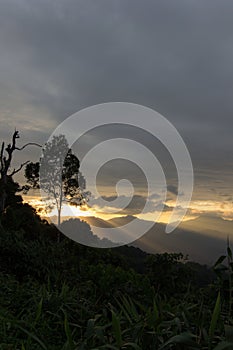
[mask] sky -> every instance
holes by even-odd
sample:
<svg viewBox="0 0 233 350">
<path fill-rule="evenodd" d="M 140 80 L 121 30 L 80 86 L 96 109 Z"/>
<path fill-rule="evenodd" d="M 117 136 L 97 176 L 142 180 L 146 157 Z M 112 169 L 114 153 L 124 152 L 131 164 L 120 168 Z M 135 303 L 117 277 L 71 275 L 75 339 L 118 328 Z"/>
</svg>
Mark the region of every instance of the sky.
<svg viewBox="0 0 233 350">
<path fill-rule="evenodd" d="M 16 127 L 21 133 L 20 145 L 31 141 L 43 144 L 59 123 L 72 114 L 86 107 L 105 102 L 122 101 L 144 105 L 157 111 L 169 120 L 177 129 L 187 145 L 193 163 L 195 184 L 193 196 L 188 215 L 193 216 L 205 213 L 222 216 L 226 219 L 233 219 L 233 209 L 232 170 L 233 162 L 232 141 L 233 119 L 233 20 L 233 2 L 226 0 L 159 0 L 100 0 L 96 1 L 82 0 L 0 0 L 0 139 L 8 141 Z M 142 134 L 139 138 L 141 142 L 157 149 L 167 172 L 169 191 L 166 206 L 173 206 L 177 188 L 173 169 L 165 152 Z M 109 164 L 109 173 L 100 177 L 100 187 L 104 195 L 113 196 L 112 183 L 108 184 L 109 179 L 118 174 Z M 18 164 L 28 159 L 35 161 L 40 157 L 40 150 L 34 147 L 26 149 L 14 158 Z M 117 130 L 113 128 L 106 130 L 97 130 L 94 142 L 92 137 L 87 138 L 90 146 L 103 137 L 116 136 Z M 144 194 L 138 190 L 136 203 L 142 203 Z M 118 170 L 127 171 L 127 165 L 115 164 Z M 129 209 L 126 214 L 135 214 L 135 201 Z M 80 147 L 78 156 L 81 157 L 84 148 Z"/>
</svg>

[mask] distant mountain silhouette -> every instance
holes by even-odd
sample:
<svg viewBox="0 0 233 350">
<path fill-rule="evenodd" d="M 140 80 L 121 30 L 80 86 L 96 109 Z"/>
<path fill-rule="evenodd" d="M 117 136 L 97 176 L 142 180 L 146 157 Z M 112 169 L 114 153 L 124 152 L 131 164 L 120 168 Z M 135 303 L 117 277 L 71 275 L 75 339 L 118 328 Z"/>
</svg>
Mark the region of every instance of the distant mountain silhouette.
<svg viewBox="0 0 233 350">
<path fill-rule="evenodd" d="M 166 234 L 165 229 L 166 225 L 161 223 L 154 224 L 154 226 L 144 235 L 130 245 L 139 248 L 148 253 L 181 252 L 186 255 L 187 254 L 191 260 L 210 265 L 213 264 L 220 255 L 225 254 L 227 237 L 228 235 L 232 243 L 233 241 L 233 221 L 224 220 L 220 217 L 208 215 L 202 215 L 197 218 L 192 220 L 182 222 L 171 234 Z M 95 233 L 94 227 L 111 228 L 115 228 L 116 232 L 119 231 L 119 236 L 122 235 L 122 227 L 134 219 L 134 216 L 124 216 L 115 218 L 108 220 L 104 220 L 93 216 L 89 217 L 80 217 L 78 218 L 92 226 L 93 233 L 89 227 L 89 230 L 84 230 L 88 236 L 92 246 L 104 246 L 104 241 L 108 247 L 109 239 L 102 237 L 98 237 Z M 76 225 L 74 221 L 70 227 L 70 238 L 76 239 L 78 234 L 71 230 L 71 226 Z M 81 235 L 78 242 L 82 243 L 83 238 L 83 244 L 87 244 L 87 235 L 85 238 Z M 63 217 L 63 221 L 67 223 L 71 220 L 77 220 Z M 140 220 L 141 224 L 144 220 Z"/>
<path fill-rule="evenodd" d="M 181 226 L 183 230 L 184 229 L 192 230 L 196 232 L 202 232 L 204 233 L 213 235 L 214 232 L 216 232 L 218 238 L 220 234 L 222 237 L 226 237 L 226 235 L 233 235 L 233 221 L 228 220 L 224 220 L 224 219 L 218 216 L 210 215 L 204 214 L 206 215 L 202 215 L 197 218 L 193 220 L 186 221 L 181 223 L 180 228 Z"/>
<path fill-rule="evenodd" d="M 68 220 L 64 220 L 61 224 L 61 230 L 66 236 L 79 243 L 93 247 L 102 247 L 102 248 L 111 246 L 111 241 L 106 238 L 100 238 L 91 231 L 91 229 L 90 225 L 86 222 L 79 219 L 69 218 Z"/>
<path fill-rule="evenodd" d="M 190 260 L 196 261 L 202 263 L 209 264 L 213 264 L 220 255 L 225 254 L 227 236 L 229 235 L 231 241 L 233 241 L 233 222 L 225 220 L 219 217 L 204 215 L 193 220 L 182 222 L 179 227 L 174 230 L 171 234 L 166 234 L 165 231 L 166 224 L 156 223 L 148 232 L 139 239 L 133 242 L 131 245 L 139 248 L 149 253 L 178 252 L 189 255 Z M 124 216 L 105 221 L 101 219 L 93 217 L 83 217 L 82 219 L 94 226 L 100 226 L 106 228 L 114 228 L 120 232 L 122 226 L 130 222 L 135 217 L 131 216 Z"/>
<path fill-rule="evenodd" d="M 84 221 L 88 223 L 90 225 L 94 225 L 92 226 L 107 228 L 112 228 L 112 224 L 111 224 L 110 220 L 104 220 L 100 218 L 92 216 L 88 216 L 84 217 L 79 217 L 79 219 Z"/>
</svg>

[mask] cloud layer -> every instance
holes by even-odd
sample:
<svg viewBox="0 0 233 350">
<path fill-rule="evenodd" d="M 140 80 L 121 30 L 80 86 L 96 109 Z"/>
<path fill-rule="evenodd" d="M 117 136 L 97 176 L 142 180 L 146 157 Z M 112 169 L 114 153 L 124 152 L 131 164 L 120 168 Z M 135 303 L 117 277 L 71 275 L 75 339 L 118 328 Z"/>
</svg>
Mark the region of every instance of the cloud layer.
<svg viewBox="0 0 233 350">
<path fill-rule="evenodd" d="M 1 120 L 0 137 L 6 139 L 14 127 L 19 127 L 26 142 L 31 139 L 44 143 L 57 124 L 71 114 L 84 107 L 103 102 L 116 101 L 128 101 L 152 107 L 169 119 L 178 129 L 190 150 L 197 178 L 203 186 L 215 187 L 214 181 L 227 175 L 232 169 L 233 158 L 232 154 L 233 104 L 232 94 L 233 82 L 233 23 L 232 19 L 233 5 L 232 1 L 206 0 L 147 1 L 135 0 L 101 0 L 97 1 L 83 0 L 53 0 L 49 1 L 23 0 L 2 0 L 0 6 L 0 116 Z M 224 192 L 232 196 L 231 183 L 225 183 Z M 213 182 L 209 183 L 207 178 L 218 172 Z M 201 179 L 203 171 L 208 175 Z"/>
</svg>

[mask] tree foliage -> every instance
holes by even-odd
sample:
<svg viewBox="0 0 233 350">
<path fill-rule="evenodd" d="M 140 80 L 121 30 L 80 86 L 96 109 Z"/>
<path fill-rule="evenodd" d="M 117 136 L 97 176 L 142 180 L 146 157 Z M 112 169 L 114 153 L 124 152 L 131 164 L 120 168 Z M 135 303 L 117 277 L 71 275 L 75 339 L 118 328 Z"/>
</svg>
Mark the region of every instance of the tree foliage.
<svg viewBox="0 0 233 350">
<path fill-rule="evenodd" d="M 27 179 L 27 183 L 33 188 L 38 188 L 40 187 L 47 203 L 47 210 L 51 210 L 55 207 L 57 211 L 58 219 L 58 226 L 61 222 L 61 215 L 62 205 L 65 203 L 76 205 L 82 205 L 87 199 L 88 192 L 84 190 L 86 186 L 84 177 L 82 175 L 79 171 L 80 164 L 79 160 L 72 152 L 64 135 L 60 135 L 56 136 L 53 136 L 52 140 L 46 143 L 42 151 L 40 162 L 27 164 L 25 171 L 25 176 Z"/>
</svg>

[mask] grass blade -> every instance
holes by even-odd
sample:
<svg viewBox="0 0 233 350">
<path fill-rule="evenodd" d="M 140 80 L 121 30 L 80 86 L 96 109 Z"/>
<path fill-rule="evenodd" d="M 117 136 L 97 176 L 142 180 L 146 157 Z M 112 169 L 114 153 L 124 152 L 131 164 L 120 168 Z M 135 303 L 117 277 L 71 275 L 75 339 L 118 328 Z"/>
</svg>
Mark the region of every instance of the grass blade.
<svg viewBox="0 0 233 350">
<path fill-rule="evenodd" d="M 119 317 L 117 316 L 113 310 L 112 311 L 112 325 L 114 332 L 116 340 L 117 346 L 120 349 L 122 346 L 122 337 L 120 323 Z"/>
<path fill-rule="evenodd" d="M 209 342 L 210 344 L 213 338 L 214 334 L 217 324 L 218 318 L 219 320 L 221 305 L 221 300 L 220 293 L 219 291 L 216 302 L 212 316 L 210 325 L 209 330 Z"/>
</svg>

